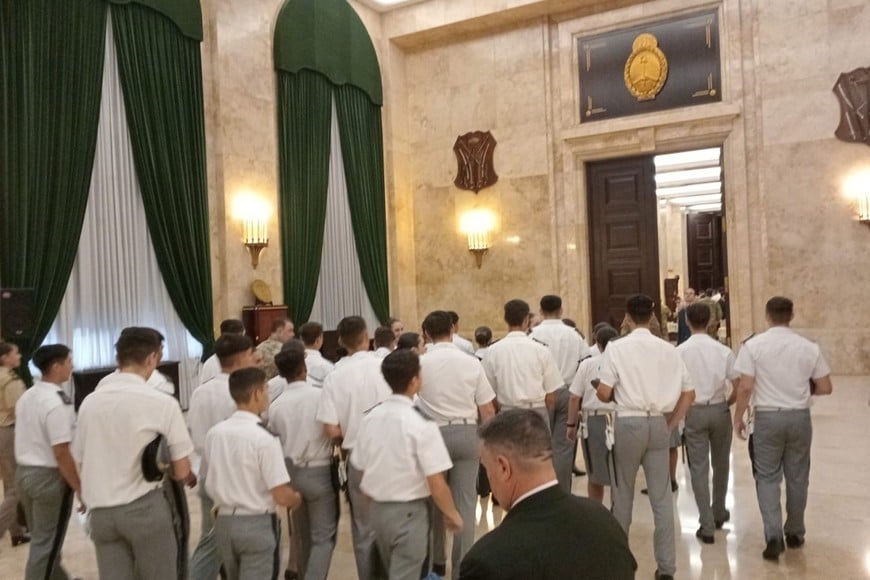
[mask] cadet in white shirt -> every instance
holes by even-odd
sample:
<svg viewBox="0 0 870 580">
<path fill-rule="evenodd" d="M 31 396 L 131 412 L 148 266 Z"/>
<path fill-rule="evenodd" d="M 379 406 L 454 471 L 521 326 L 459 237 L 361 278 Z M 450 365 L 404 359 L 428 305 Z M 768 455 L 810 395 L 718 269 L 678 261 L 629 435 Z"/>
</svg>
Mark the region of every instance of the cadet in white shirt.
<svg viewBox="0 0 870 580">
<path fill-rule="evenodd" d="M 384 358 L 394 350 L 398 339 L 389 326 L 380 326 L 375 331 L 374 336 L 375 356 L 382 359 Z"/>
<path fill-rule="evenodd" d="M 430 521 L 429 496 L 444 516 L 446 529 L 457 534 L 463 528 L 463 519 L 457 511 L 443 473 L 453 466 L 436 423 L 413 405 L 413 397 L 419 391 L 421 382 L 419 357 L 410 350 L 400 350 L 389 355 L 383 361 L 382 372 L 394 393 L 369 412 L 363 420 L 351 462 L 362 472 L 362 491 L 373 500 L 372 521 L 378 551 L 390 580 L 419 580 L 427 554 Z"/>
<path fill-rule="evenodd" d="M 609 343 L 600 365 L 598 393 L 599 400 L 616 403 L 611 456 L 614 469 L 611 490 L 613 505 L 612 512 L 628 535 L 631 522 L 636 475 L 639 467 L 643 466 L 654 517 L 654 552 L 658 567 L 655 574 L 656 579 L 672 579 L 676 568 L 673 505 L 668 462 L 670 432 L 684 417 L 695 396 L 687 369 L 673 346 L 650 333 L 649 328 L 654 306 L 652 299 L 644 295 L 632 295 L 626 302 L 627 317 L 631 332 L 627 336 Z"/>
<path fill-rule="evenodd" d="M 459 322 L 459 315 L 454 311 L 447 311 L 450 316 L 452 321 L 453 343 L 463 352 L 470 355 L 475 355 L 472 343 L 468 340 L 459 335 L 459 330 L 458 326 Z"/>
<path fill-rule="evenodd" d="M 61 566 L 61 551 L 71 513 L 73 494 L 80 495 L 81 485 L 70 449 L 75 427 L 75 414 L 72 401 L 60 386 L 70 379 L 73 366 L 70 349 L 62 344 L 41 346 L 33 355 L 32 361 L 42 374 L 42 378 L 23 394 L 16 404 L 15 454 L 17 463 L 16 484 L 18 499 L 23 507 L 31 536 L 30 550 L 24 576 L 25 580 L 42 580 L 46 578 L 64 580 L 70 577 Z"/>
<path fill-rule="evenodd" d="M 301 496 L 291 487 L 279 440 L 261 421 L 260 416 L 270 407 L 265 372 L 258 368 L 244 368 L 233 372 L 229 378 L 230 393 L 237 405 L 237 411 L 209 431 L 206 440 L 205 456 L 209 464 L 209 470 L 205 485 L 217 508 L 215 532 L 221 557 L 228 580 L 277 580 L 280 570 L 280 523 L 276 513 L 276 505 L 294 510 L 301 502 Z"/>
<path fill-rule="evenodd" d="M 699 528 L 695 536 L 708 545 L 714 543 L 714 530 L 719 529 L 731 518 L 725 504 L 730 466 L 730 455 L 732 436 L 730 406 L 737 394 L 728 394 L 729 383 L 740 377 L 734 368 L 735 360 L 733 352 L 717 340 L 710 337 L 706 331 L 710 318 L 710 309 L 704 304 L 692 304 L 685 309 L 685 316 L 693 334 L 676 349 L 683 359 L 695 388 L 696 398 L 686 415 L 685 424 L 686 449 L 694 496 L 699 512 Z M 713 486 L 712 505 L 709 483 L 711 459 L 713 471 Z"/>
<path fill-rule="evenodd" d="M 299 335 L 305 347 L 306 356 L 307 380 L 310 384 L 321 389 L 326 376 L 334 369 L 333 363 L 328 360 L 321 354 L 320 350 L 323 345 L 323 328 L 321 324 L 317 322 L 307 322 L 300 327 Z"/>
<path fill-rule="evenodd" d="M 763 553 L 764 559 L 776 560 L 784 550 L 783 533 L 788 548 L 798 548 L 804 544 L 806 531 L 804 517 L 808 494 L 812 426 L 809 407 L 811 395 L 830 395 L 832 391 L 830 369 L 818 345 L 798 335 L 789 327 L 794 315 L 793 301 L 784 297 L 773 297 L 766 303 L 767 331 L 745 341 L 737 357 L 735 368 L 741 375 L 734 418 L 734 429 L 740 438 L 748 436 L 743 414 L 751 405 L 754 416 L 754 427 L 750 429 L 749 448 L 767 546 Z M 787 518 L 783 527 L 779 488 L 784 474 L 786 481 L 786 502 Z"/>
<path fill-rule="evenodd" d="M 345 457 L 352 456 L 356 442 L 358 429 L 365 412 L 389 396 L 390 390 L 381 373 L 380 366 L 382 361 L 369 350 L 369 338 L 365 320 L 358 316 L 350 316 L 341 320 L 337 328 L 340 344 L 348 350 L 348 356 L 326 377 L 316 417 L 322 424 L 326 435 L 342 447 Z M 349 460 L 347 466 L 348 500 L 351 506 L 351 530 L 359 580 L 370 580 L 372 576 L 372 554 L 374 547 L 374 535 L 370 522 L 370 504 L 360 490 L 361 474 Z"/>
<path fill-rule="evenodd" d="M 213 354 L 204 362 L 200 372 L 199 385 L 203 384 L 216 376 L 221 372 L 221 368 L 219 360 L 216 354 Z M 220 325 L 220 336 L 228 334 L 245 335 L 245 329 L 241 320 L 235 319 L 224 319 Z"/>
<path fill-rule="evenodd" d="M 575 329 L 562 322 L 562 299 L 555 295 L 544 295 L 540 301 L 540 311 L 543 321 L 529 332 L 531 338 L 545 345 L 553 356 L 563 379 L 563 385 L 557 390 L 551 421 L 551 427 L 553 435 L 553 461 L 559 484 L 563 490 L 570 493 L 572 480 L 572 472 L 575 456 L 574 443 L 565 437 L 568 419 L 568 408 L 570 396 L 568 389 L 575 377 L 580 360 L 588 356 L 588 350 L 584 342 Z"/>
<path fill-rule="evenodd" d="M 420 358 L 422 382 L 416 404 L 424 414 L 433 419 L 439 428 L 453 466 L 446 473 L 446 479 L 451 491 L 453 500 L 464 522 L 474 522 L 475 510 L 476 484 L 480 460 L 480 445 L 477 435 L 478 414 L 482 423 L 487 421 L 495 415 L 494 401 L 495 396 L 479 360 L 459 350 L 452 342 L 452 324 L 450 315 L 444 311 L 434 311 L 426 316 L 422 325 L 425 336 L 431 343 L 425 355 Z M 433 572 L 444 577 L 446 568 L 445 530 L 442 518 L 435 518 L 433 524 Z M 468 525 L 454 538 L 451 559 L 454 579 L 458 576 L 461 561 L 474 542 L 474 526 Z"/>
<path fill-rule="evenodd" d="M 323 432 L 322 425 L 315 418 L 322 391 L 306 381 L 307 352 L 302 343 L 295 341 L 287 344 L 274 360 L 280 375 L 288 384 L 284 392 L 269 408 L 269 425 L 279 436 L 283 449 L 286 465 L 295 489 L 302 495 L 303 503 L 290 513 L 293 546 L 291 551 L 297 558 L 296 572 L 305 580 L 326 580 L 335 546 L 339 513 L 338 494 L 333 484 L 332 471 L 333 443 Z"/>
<path fill-rule="evenodd" d="M 213 501 L 208 495 L 204 483 L 207 477 L 208 465 L 204 457 L 206 437 L 209 430 L 235 412 L 236 404 L 230 393 L 229 384 L 229 375 L 235 370 L 258 366 L 252 342 L 247 336 L 236 334 L 223 334 L 215 341 L 215 353 L 221 365 L 221 372 L 195 390 L 189 402 L 188 418 L 194 449 L 201 458 L 199 473 L 200 485 L 198 489 L 201 505 L 201 537 L 190 559 L 190 580 L 213 580 L 218 573 L 220 566 L 220 557 L 214 530 L 214 521 L 212 515 Z"/>
<path fill-rule="evenodd" d="M 603 504 L 604 486 L 609 486 L 611 482 L 609 470 L 608 449 L 606 443 L 606 430 L 608 421 L 612 422 L 615 406 L 611 403 L 605 403 L 599 400 L 596 393 L 596 386 L 598 382 L 601 355 L 597 354 L 582 361 L 570 389 L 569 414 L 565 437 L 570 440 L 576 440 L 579 434 L 582 438 L 582 447 L 584 459 L 588 474 L 587 485 L 587 496 Z M 597 352 L 603 352 L 610 341 L 618 337 L 618 331 L 607 324 L 596 332 Z M 583 421 L 579 421 L 581 409 Z"/>
<path fill-rule="evenodd" d="M 82 403 L 72 449 L 81 477 L 83 501 L 90 511 L 91 538 L 95 545 L 100 576 L 104 578 L 159 580 L 176 577 L 187 547 L 176 535 L 170 507 L 159 482 L 146 480 L 143 470 L 143 450 L 159 437 L 164 437 L 171 460 L 171 474 L 174 479 L 194 486 L 196 479 L 190 469 L 189 455 L 194 451 L 178 402 L 149 387 L 146 381 L 162 358 L 162 334 L 150 328 L 130 327 L 123 330 L 116 344 L 116 356 L 119 372 L 108 375 Z"/>
<path fill-rule="evenodd" d="M 474 337 L 478 347 L 474 353 L 477 358 L 482 361 L 492 343 L 492 330 L 486 326 L 481 326 L 476 328 Z"/>
<path fill-rule="evenodd" d="M 509 332 L 505 337 L 492 345 L 483 361 L 483 365 L 490 383 L 496 394 L 499 408 L 527 408 L 535 410 L 549 423 L 549 416 L 555 405 L 557 389 L 564 385 L 564 379 L 561 375 L 554 359 L 547 347 L 529 338 L 526 333 L 529 324 L 530 310 L 528 304 L 522 300 L 514 299 L 504 305 L 504 318 L 508 326 Z"/>
</svg>

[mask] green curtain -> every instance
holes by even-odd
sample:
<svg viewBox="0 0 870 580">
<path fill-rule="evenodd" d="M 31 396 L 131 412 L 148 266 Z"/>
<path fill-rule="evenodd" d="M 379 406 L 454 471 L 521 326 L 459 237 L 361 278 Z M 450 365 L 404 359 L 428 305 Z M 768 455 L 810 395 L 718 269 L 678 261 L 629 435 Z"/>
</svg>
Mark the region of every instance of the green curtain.
<svg viewBox="0 0 870 580">
<path fill-rule="evenodd" d="M 147 7 L 133 4 L 111 6 L 119 68 L 136 170 L 140 183 L 147 222 L 160 269 L 175 310 L 189 331 L 203 346 L 205 357 L 214 345 L 212 300 L 203 97 L 200 49 L 199 41 L 187 37 L 169 19 Z"/>
<path fill-rule="evenodd" d="M 0 286 L 11 288 L 32 288 L 34 292 L 32 337 L 7 337 L 18 343 L 25 359 L 20 372 L 29 381 L 26 361 L 46 336 L 58 312 L 73 266 L 80 238 L 92 172 L 98 124 L 104 56 L 106 5 L 100 0 L 28 0 L 0 2 L 0 245 L 3 255 L 0 261 Z"/>
<path fill-rule="evenodd" d="M 344 85 L 335 89 L 335 97 L 348 192 L 348 197 L 355 240 L 364 284 L 371 304 L 380 321 L 384 323 L 389 317 L 389 296 L 387 262 L 386 219 L 381 108 L 370 101 L 366 93 L 354 86 Z"/>
<path fill-rule="evenodd" d="M 279 192 L 279 200 L 284 296 L 290 315 L 297 325 L 308 321 L 315 299 L 321 263 L 326 211 L 330 147 L 330 127 L 332 100 L 332 86 L 322 74 L 303 70 L 296 74 L 278 71 L 278 108 Z"/>
</svg>

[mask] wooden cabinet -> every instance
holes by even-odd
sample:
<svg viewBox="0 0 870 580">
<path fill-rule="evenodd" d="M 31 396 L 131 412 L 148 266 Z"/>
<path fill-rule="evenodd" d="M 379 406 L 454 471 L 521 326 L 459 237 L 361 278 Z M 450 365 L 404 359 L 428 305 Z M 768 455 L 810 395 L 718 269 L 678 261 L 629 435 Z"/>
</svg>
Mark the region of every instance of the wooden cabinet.
<svg viewBox="0 0 870 580">
<path fill-rule="evenodd" d="M 255 346 L 267 339 L 271 333 L 272 323 L 276 320 L 282 318 L 287 318 L 288 314 L 287 306 L 281 305 L 275 306 L 271 305 L 258 306 L 243 307 L 242 318 L 246 333 L 251 339 Z"/>
</svg>

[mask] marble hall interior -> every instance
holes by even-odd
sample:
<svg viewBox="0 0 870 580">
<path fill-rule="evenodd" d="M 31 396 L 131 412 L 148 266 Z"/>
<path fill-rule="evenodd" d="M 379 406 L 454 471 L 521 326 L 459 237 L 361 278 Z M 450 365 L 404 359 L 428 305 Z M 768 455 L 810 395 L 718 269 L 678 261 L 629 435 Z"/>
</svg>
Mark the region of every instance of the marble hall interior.
<svg viewBox="0 0 870 580">
<path fill-rule="evenodd" d="M 677 577 L 704 579 L 870 579 L 870 271 L 870 3 L 866 0 L 117 0 L 3 0 L 0 14 L 0 337 L 19 344 L 26 356 L 43 343 L 61 342 L 73 348 L 76 373 L 67 388 L 77 404 L 114 365 L 113 344 L 121 328 L 134 324 L 159 328 L 166 338 L 163 369 L 185 411 L 222 319 L 240 318 L 256 343 L 268 338 L 272 320 L 320 321 L 327 330 L 325 352 L 335 354 L 335 325 L 347 314 L 362 314 L 371 330 L 393 317 L 417 333 L 426 314 L 439 308 L 459 313 L 459 334 L 470 340 L 480 325 L 504 336 L 503 304 L 519 297 L 536 309 L 542 295 L 561 295 L 564 312 L 586 337 L 598 321 L 620 325 L 627 296 L 641 292 L 653 297 L 665 336 L 676 342 L 676 314 L 689 289 L 721 295 L 727 303 L 717 338 L 737 352 L 746 338 L 766 329 L 765 301 L 779 294 L 795 301 L 794 330 L 818 343 L 833 372 L 834 394 L 815 403 L 806 546 L 772 562 L 761 559 L 764 539 L 747 445 L 734 437 L 728 498 L 731 520 L 712 546 L 700 543 L 688 466 L 679 460 L 675 501 Z M 654 575 L 652 512 L 639 481 L 630 540 L 640 579 Z M 63 550 L 64 566 L 75 577 L 98 578 L 93 544 L 74 515 Z M 347 505 L 344 501 L 330 580 L 356 579 Z M 0 536 L 0 579 L 23 578 L 28 546 L 13 546 Z M 477 538 L 497 526 L 506 512 L 481 497 L 475 522 Z M 200 538 L 199 500 L 190 490 L 191 538 Z M 586 496 L 586 479 L 576 475 L 572 491 Z"/>
</svg>

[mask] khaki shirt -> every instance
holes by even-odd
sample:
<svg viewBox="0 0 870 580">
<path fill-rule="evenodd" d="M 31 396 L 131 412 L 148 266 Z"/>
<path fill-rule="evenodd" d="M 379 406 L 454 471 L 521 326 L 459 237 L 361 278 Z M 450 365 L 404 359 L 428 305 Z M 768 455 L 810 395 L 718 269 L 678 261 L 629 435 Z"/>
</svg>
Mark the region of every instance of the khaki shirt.
<svg viewBox="0 0 870 580">
<path fill-rule="evenodd" d="M 0 427 L 9 427 L 15 425 L 15 407 L 18 400 L 24 393 L 26 389 L 25 385 L 16 372 L 11 369 L 4 367 L 0 367 Z"/>
</svg>

